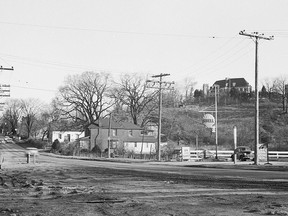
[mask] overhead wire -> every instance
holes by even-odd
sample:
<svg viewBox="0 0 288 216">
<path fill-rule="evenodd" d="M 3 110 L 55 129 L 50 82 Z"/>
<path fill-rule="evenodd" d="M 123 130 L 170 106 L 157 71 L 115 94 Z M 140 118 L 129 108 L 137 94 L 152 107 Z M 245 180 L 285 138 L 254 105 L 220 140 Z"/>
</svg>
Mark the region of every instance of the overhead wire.
<svg viewBox="0 0 288 216">
<path fill-rule="evenodd" d="M 0 24 L 13 25 L 28 27 L 39 28 L 57 29 L 64 30 L 83 31 L 110 33 L 123 34 L 145 35 L 152 36 L 160 36 L 177 37 L 196 38 L 209 38 L 213 39 L 220 38 L 227 38 L 227 36 L 207 35 L 199 35 L 185 34 L 165 33 L 145 32 L 132 31 L 128 31 L 110 30 L 101 29 L 87 28 L 72 27 L 62 26 L 56 26 L 42 25 L 34 24 L 20 23 L 8 22 L 0 21 Z"/>
<path fill-rule="evenodd" d="M 242 39 L 233 46 L 231 47 L 226 48 L 229 50 L 221 50 L 221 53 L 216 55 L 217 56 L 212 56 L 212 58 L 209 58 L 204 61 L 203 64 L 199 64 L 199 66 L 194 69 L 192 68 L 190 71 L 194 74 L 200 73 L 203 74 L 211 73 L 211 69 L 213 69 L 213 73 L 217 73 L 217 71 L 215 69 L 216 66 L 220 65 L 225 62 L 229 61 L 229 59 L 233 58 L 236 54 L 247 48 L 246 43 L 244 45 L 244 42 L 248 40 L 246 39 Z M 237 47 L 241 46 L 240 47 L 240 48 Z"/>
</svg>

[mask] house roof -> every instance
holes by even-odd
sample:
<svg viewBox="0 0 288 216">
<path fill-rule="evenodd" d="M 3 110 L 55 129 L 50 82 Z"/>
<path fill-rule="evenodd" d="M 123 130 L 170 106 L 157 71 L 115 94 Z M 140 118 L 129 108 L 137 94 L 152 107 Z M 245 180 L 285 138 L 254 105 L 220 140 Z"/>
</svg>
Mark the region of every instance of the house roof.
<svg viewBox="0 0 288 216">
<path fill-rule="evenodd" d="M 141 127 L 129 122 L 117 122 L 111 119 L 110 121 L 110 125 L 111 129 L 117 129 L 134 130 L 142 130 L 142 128 Z M 88 127 L 91 129 L 100 128 L 105 129 L 109 129 L 109 118 L 103 118 L 93 124 L 92 124 Z"/>
<path fill-rule="evenodd" d="M 214 85 L 218 85 L 221 87 L 219 88 L 232 87 L 248 87 L 249 85 L 249 83 L 243 78 L 231 78 L 229 79 L 219 80 L 214 83 Z M 235 83 L 235 85 L 232 84 Z"/>
</svg>

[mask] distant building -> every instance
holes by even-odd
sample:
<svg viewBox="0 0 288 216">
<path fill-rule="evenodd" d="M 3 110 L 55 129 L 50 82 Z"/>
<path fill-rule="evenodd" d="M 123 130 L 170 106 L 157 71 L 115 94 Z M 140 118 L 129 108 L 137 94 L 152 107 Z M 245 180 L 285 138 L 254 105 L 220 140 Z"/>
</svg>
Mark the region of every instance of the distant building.
<svg viewBox="0 0 288 216">
<path fill-rule="evenodd" d="M 203 94 L 205 98 L 208 94 L 209 92 L 209 84 L 203 84 Z"/>
<path fill-rule="evenodd" d="M 108 140 L 110 140 L 110 149 L 114 149 L 118 148 L 122 148 L 128 151 L 132 151 L 136 154 L 140 154 L 140 153 L 144 154 L 155 153 L 156 149 L 155 147 L 157 140 L 152 134 L 154 133 L 145 133 L 144 129 L 134 124 L 127 122 L 118 122 L 111 120 L 109 124 L 109 118 L 104 118 L 94 123 L 89 126 L 90 132 L 90 150 L 92 150 L 96 145 L 99 150 L 104 151 L 108 148 Z"/>
<path fill-rule="evenodd" d="M 54 142 L 57 138 L 59 141 L 60 142 L 73 142 L 80 138 L 84 137 L 84 132 L 78 131 L 53 131 L 52 134 L 52 142 Z"/>
<path fill-rule="evenodd" d="M 243 78 L 227 78 L 223 80 L 219 80 L 214 83 L 213 86 L 216 85 L 220 86 L 219 87 L 219 92 L 230 92 L 231 89 L 234 88 L 238 90 L 239 92 L 250 93 L 251 93 L 252 89 L 251 85 Z M 212 86 L 210 92 L 214 92 L 214 88 Z"/>
</svg>

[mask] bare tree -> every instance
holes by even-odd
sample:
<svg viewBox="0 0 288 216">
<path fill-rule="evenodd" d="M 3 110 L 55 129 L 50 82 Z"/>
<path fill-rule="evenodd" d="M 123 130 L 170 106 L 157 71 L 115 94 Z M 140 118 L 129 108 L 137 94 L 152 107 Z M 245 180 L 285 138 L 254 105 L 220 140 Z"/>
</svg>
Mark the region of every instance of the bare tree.
<svg viewBox="0 0 288 216">
<path fill-rule="evenodd" d="M 268 97 L 270 100 L 272 96 L 274 91 L 275 91 L 275 80 L 270 79 L 266 78 L 268 79 L 265 79 L 263 83 L 262 83 L 266 90 L 268 95 Z"/>
<path fill-rule="evenodd" d="M 187 76 L 184 80 L 184 87 L 185 95 L 185 99 L 184 99 L 186 104 L 189 103 L 191 103 L 193 99 L 193 96 L 194 88 L 197 83 L 198 82 L 194 81 L 194 78 L 188 77 Z"/>
<path fill-rule="evenodd" d="M 59 90 L 59 94 L 54 102 L 57 106 L 63 116 L 68 119 L 72 119 L 76 124 L 83 126 L 83 129 L 86 130 L 88 126 L 98 120 L 103 115 L 107 114 L 107 110 L 113 105 L 112 101 L 108 98 L 107 92 L 109 88 L 109 75 L 105 73 L 85 72 L 79 75 L 72 75 L 67 77 L 64 85 Z"/>
<path fill-rule="evenodd" d="M 60 118 L 60 114 L 58 110 L 53 107 L 53 103 L 52 106 L 48 106 L 44 108 L 42 112 L 40 114 L 39 118 L 37 122 L 39 126 L 40 131 L 42 132 L 41 138 L 43 141 L 46 135 L 46 137 L 50 137 L 50 135 L 51 131 L 57 128 L 58 129 L 59 124 L 61 124 Z"/>
<path fill-rule="evenodd" d="M 287 77 L 281 77 L 277 78 L 274 82 L 274 88 L 275 92 L 276 92 L 281 95 L 282 99 L 282 107 L 284 112 L 287 113 L 287 100 L 286 95 L 287 95 L 285 87 L 288 84 Z"/>
<path fill-rule="evenodd" d="M 112 98 L 113 98 L 126 109 L 134 124 L 143 126 L 147 124 L 152 119 L 153 113 L 157 108 L 158 104 L 156 103 L 158 99 L 157 94 L 158 96 L 158 91 L 152 90 L 154 89 L 149 89 L 146 80 L 142 77 L 136 74 L 130 75 L 127 74 L 123 76 L 122 75 L 120 83 L 116 83 L 117 86 L 114 88 L 111 94 Z"/>
<path fill-rule="evenodd" d="M 41 111 L 43 104 L 37 99 L 31 98 L 29 99 L 22 99 L 21 101 L 22 119 L 22 124 L 23 124 L 26 131 L 26 134 L 28 138 L 32 135 L 33 130 L 37 129 L 35 128 L 37 119 L 38 118 Z"/>
<path fill-rule="evenodd" d="M 5 123 L 8 123 L 8 125 L 10 132 L 14 135 L 17 133 L 18 125 L 21 118 L 21 112 L 22 114 L 21 105 L 21 101 L 18 99 L 12 99 L 8 101 L 5 107 L 5 109 L 3 115 L 3 119 Z"/>
</svg>

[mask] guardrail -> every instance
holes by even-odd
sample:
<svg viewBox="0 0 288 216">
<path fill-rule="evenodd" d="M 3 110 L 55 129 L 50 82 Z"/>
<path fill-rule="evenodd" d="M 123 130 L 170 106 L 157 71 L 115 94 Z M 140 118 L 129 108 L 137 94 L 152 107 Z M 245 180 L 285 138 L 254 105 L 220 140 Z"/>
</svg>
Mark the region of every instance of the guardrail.
<svg viewBox="0 0 288 216">
<path fill-rule="evenodd" d="M 204 153 L 204 150 L 191 150 L 190 153 L 190 158 L 193 159 L 200 159 L 204 158 L 204 154 L 206 154 L 207 158 L 208 157 L 212 155 L 214 156 L 216 155 L 216 151 L 214 150 L 206 150 L 206 152 Z M 269 158 L 277 159 L 282 158 L 288 158 L 288 151 L 268 151 Z M 219 150 L 221 151 L 217 151 L 217 156 L 223 158 L 230 158 L 234 151 L 232 150 L 225 150 L 227 151 Z M 253 154 L 253 151 L 252 152 Z"/>
</svg>

